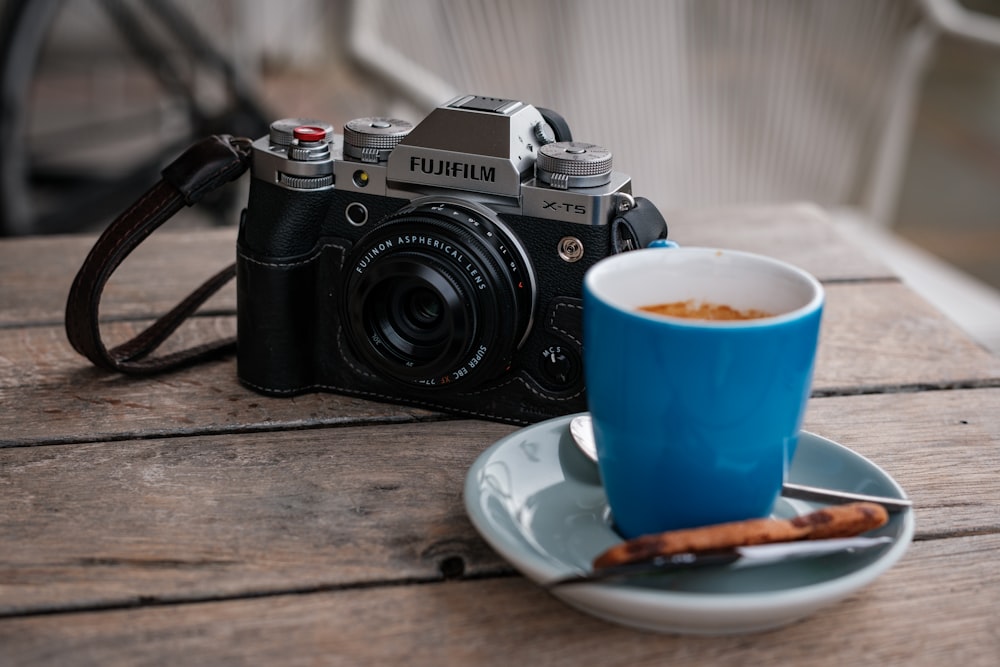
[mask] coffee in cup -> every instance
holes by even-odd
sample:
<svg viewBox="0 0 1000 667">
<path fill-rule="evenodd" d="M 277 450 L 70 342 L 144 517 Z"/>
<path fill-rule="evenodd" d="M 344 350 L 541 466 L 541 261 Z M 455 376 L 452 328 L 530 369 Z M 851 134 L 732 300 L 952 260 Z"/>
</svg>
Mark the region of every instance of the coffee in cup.
<svg viewBox="0 0 1000 667">
<path fill-rule="evenodd" d="M 773 314 L 753 309 L 745 310 L 739 310 L 727 305 L 704 302 L 697 302 L 690 300 L 641 306 L 639 310 L 645 312 L 666 316 L 693 319 L 723 321 L 757 319 L 773 316 Z"/>
</svg>

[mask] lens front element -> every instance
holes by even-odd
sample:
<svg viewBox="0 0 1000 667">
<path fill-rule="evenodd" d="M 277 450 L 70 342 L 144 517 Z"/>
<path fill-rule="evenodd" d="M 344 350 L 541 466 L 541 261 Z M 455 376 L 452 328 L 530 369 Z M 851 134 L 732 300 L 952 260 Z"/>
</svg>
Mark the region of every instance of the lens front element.
<svg viewBox="0 0 1000 667">
<path fill-rule="evenodd" d="M 367 357 L 368 362 L 380 364 L 379 370 L 409 381 L 423 380 L 426 367 L 445 359 L 458 359 L 465 353 L 461 341 L 467 334 L 473 314 L 465 307 L 460 285 L 453 282 L 437 268 L 423 265 L 406 256 L 387 260 L 382 265 L 373 267 L 358 296 L 363 298 L 357 322 L 361 336 L 351 336 L 357 343 L 366 341 L 371 352 L 379 354 L 377 360 Z M 356 324 L 352 321 L 348 330 L 353 332 Z"/>
</svg>

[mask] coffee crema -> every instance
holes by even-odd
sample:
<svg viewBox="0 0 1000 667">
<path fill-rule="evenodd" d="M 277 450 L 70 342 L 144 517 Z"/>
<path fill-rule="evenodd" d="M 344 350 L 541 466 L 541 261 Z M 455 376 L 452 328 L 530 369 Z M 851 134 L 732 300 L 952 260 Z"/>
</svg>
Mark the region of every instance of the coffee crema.
<svg viewBox="0 0 1000 667">
<path fill-rule="evenodd" d="M 704 302 L 696 303 L 692 300 L 682 301 L 641 306 L 637 309 L 644 312 L 667 316 L 690 319 L 721 321 L 749 320 L 773 317 L 771 313 L 754 309 L 738 310 L 727 305 Z"/>
</svg>

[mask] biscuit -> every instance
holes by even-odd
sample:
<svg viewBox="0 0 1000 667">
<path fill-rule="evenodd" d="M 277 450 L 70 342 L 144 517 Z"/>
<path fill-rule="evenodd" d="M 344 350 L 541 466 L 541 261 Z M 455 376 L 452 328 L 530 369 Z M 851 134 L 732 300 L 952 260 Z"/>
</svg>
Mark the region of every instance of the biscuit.
<svg viewBox="0 0 1000 667">
<path fill-rule="evenodd" d="M 790 519 L 753 519 L 641 536 L 616 545 L 598 556 L 593 562 L 593 568 L 597 569 L 644 561 L 660 556 L 721 550 L 742 546 L 800 540 L 850 537 L 880 527 L 888 521 L 888 514 L 885 508 L 875 503 L 858 502 L 843 505 L 826 507 L 817 511 Z"/>
</svg>

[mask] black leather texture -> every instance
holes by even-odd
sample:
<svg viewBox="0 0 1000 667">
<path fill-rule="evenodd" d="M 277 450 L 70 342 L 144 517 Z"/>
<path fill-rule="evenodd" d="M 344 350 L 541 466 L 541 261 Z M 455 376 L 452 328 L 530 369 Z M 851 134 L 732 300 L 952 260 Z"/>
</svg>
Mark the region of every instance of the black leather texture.
<svg viewBox="0 0 1000 667">
<path fill-rule="evenodd" d="M 173 186 L 182 196 L 186 205 L 191 206 L 198 202 L 204 195 L 241 176 L 247 168 L 247 150 L 250 143 L 244 139 L 235 139 L 229 135 L 213 135 L 194 144 L 161 172 L 163 180 Z"/>
<path fill-rule="evenodd" d="M 246 216 L 241 233 L 241 242 L 246 252 L 260 257 L 281 258 L 296 257 L 312 251 L 320 234 L 320 225 L 326 216 L 331 200 L 330 191 L 312 192 L 294 191 L 257 179 L 251 179 Z"/>
</svg>

